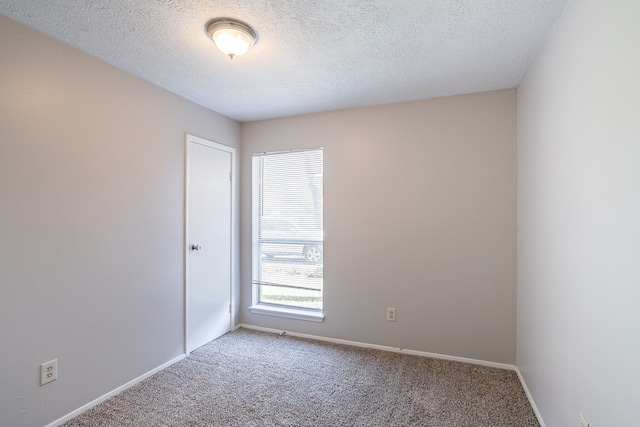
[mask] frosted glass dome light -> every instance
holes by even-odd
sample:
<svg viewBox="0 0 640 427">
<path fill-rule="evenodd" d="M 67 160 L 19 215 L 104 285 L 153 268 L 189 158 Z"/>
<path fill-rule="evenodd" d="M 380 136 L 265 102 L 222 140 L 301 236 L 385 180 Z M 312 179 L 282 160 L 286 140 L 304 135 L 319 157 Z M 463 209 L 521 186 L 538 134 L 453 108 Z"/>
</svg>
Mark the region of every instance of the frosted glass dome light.
<svg viewBox="0 0 640 427">
<path fill-rule="evenodd" d="M 255 44 L 257 39 L 255 31 L 247 25 L 239 21 L 228 19 L 215 19 L 208 24 L 207 31 L 218 49 L 232 59 L 247 52 L 249 48 Z"/>
</svg>

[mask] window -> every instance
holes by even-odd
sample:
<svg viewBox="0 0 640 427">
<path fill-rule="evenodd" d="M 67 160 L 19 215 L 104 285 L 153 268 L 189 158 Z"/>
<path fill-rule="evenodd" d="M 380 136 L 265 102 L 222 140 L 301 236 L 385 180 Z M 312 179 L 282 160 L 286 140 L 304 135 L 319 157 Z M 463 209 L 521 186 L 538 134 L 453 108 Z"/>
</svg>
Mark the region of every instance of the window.
<svg viewBox="0 0 640 427">
<path fill-rule="evenodd" d="M 253 205 L 252 230 L 253 244 L 253 312 L 318 321 L 322 321 L 323 272 L 323 149 L 262 153 L 253 155 Z"/>
</svg>

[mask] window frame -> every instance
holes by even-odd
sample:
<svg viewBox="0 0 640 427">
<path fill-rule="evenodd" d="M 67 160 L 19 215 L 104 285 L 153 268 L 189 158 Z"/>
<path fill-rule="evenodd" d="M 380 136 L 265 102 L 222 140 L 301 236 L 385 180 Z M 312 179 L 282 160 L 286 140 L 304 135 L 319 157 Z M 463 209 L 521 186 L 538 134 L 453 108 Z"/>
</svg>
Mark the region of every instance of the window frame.
<svg viewBox="0 0 640 427">
<path fill-rule="evenodd" d="M 322 308 L 314 308 L 265 302 L 261 302 L 261 285 L 255 281 L 260 274 L 263 260 L 258 248 L 259 246 L 259 222 L 265 218 L 259 210 L 255 197 L 261 197 L 261 194 L 255 194 L 262 191 L 256 189 L 263 184 L 261 179 L 258 183 L 256 179 L 256 158 L 264 158 L 265 156 L 317 151 L 322 152 L 322 163 L 324 163 L 324 152 L 322 147 L 318 148 L 302 149 L 255 153 L 252 155 L 251 174 L 251 202 L 252 210 L 251 223 L 252 257 L 251 261 L 252 267 L 251 281 L 252 293 L 252 304 L 249 308 L 250 312 L 255 314 L 275 316 L 298 320 L 302 320 L 316 322 L 324 322 L 324 290 L 320 289 L 322 300 Z M 322 189 L 324 185 L 324 171 L 322 171 Z M 322 234 L 322 250 L 324 253 L 324 237 Z M 324 261 L 322 267 L 324 270 Z"/>
</svg>

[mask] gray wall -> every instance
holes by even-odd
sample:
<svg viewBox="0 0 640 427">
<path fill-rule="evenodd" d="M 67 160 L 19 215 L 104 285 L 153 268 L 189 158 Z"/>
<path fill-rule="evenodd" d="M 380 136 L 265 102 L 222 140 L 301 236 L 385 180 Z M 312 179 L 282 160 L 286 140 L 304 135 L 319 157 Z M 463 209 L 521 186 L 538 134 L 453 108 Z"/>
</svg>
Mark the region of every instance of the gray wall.
<svg viewBox="0 0 640 427">
<path fill-rule="evenodd" d="M 518 90 L 519 161 L 518 365 L 548 427 L 579 426 L 578 415 L 581 411 L 592 426 L 638 426 L 637 406 L 640 401 L 638 356 L 640 352 L 640 132 L 640 50 L 639 3 L 621 0 L 572 0 Z"/>
<path fill-rule="evenodd" d="M 184 136 L 186 131 L 230 146 L 238 146 L 241 125 L 158 88 L 0 15 L 0 248 L 0 426 L 43 426 L 142 374 L 183 353 L 183 212 Z M 39 364 L 57 357 L 60 379 L 43 387 L 39 387 Z"/>
<path fill-rule="evenodd" d="M 241 251 L 241 322 L 253 325 L 329 337 L 511 364 L 515 364 L 516 243 L 516 90 L 506 90 L 371 108 L 356 109 L 243 124 L 241 169 Z M 325 322 L 317 323 L 253 314 L 248 311 L 251 300 L 251 155 L 256 152 L 324 146 L 325 161 L 324 192 L 325 249 L 324 268 Z M 386 307 L 397 307 L 397 323 L 386 322 Z"/>
</svg>

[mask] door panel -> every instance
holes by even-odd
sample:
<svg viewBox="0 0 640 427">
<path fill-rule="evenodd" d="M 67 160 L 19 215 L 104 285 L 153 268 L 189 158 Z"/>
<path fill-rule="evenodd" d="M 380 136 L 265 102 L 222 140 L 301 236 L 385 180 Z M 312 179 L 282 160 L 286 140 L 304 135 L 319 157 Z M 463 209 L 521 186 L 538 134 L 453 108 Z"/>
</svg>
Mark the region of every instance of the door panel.
<svg viewBox="0 0 640 427">
<path fill-rule="evenodd" d="M 187 142 L 187 245 L 186 263 L 187 267 L 186 310 L 186 351 L 190 352 L 229 331 L 231 327 L 231 319 L 230 306 L 231 302 L 232 246 L 232 183 L 231 179 L 232 152 L 217 148 L 217 144 L 189 136 Z"/>
</svg>

